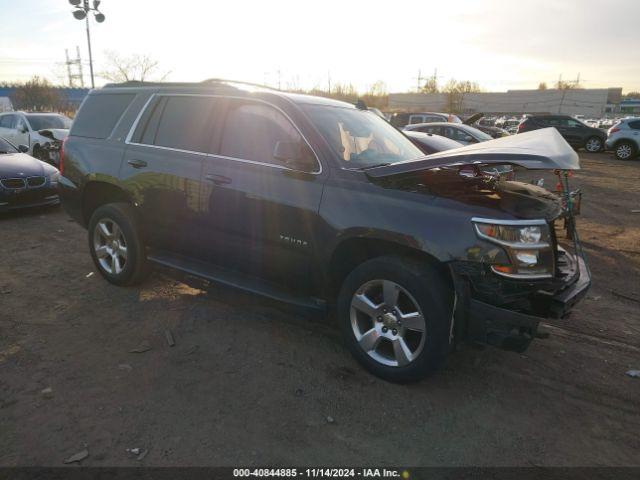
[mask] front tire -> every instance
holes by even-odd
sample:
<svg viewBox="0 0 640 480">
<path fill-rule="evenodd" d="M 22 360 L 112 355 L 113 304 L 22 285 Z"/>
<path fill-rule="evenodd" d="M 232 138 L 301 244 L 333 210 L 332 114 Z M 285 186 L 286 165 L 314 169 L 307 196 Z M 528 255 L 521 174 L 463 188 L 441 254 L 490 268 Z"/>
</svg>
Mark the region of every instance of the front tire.
<svg viewBox="0 0 640 480">
<path fill-rule="evenodd" d="M 594 136 L 587 139 L 584 146 L 585 150 L 591 153 L 595 153 L 599 152 L 603 150 L 603 142 L 601 138 Z"/>
<path fill-rule="evenodd" d="M 88 232 L 89 248 L 95 265 L 102 276 L 110 282 L 120 286 L 133 285 L 141 282 L 148 275 L 148 265 L 143 241 L 133 207 L 126 203 L 111 203 L 99 207 L 92 215 L 89 223 Z"/>
<path fill-rule="evenodd" d="M 620 160 L 629 160 L 633 158 L 637 153 L 637 149 L 635 145 L 631 142 L 623 141 L 616 144 L 614 152 L 617 159 Z"/>
<path fill-rule="evenodd" d="M 432 265 L 406 258 L 387 256 L 369 260 L 355 268 L 344 281 L 338 297 L 337 314 L 347 346 L 358 362 L 373 374 L 388 381 L 402 383 L 417 381 L 432 374 L 442 367 L 449 351 L 449 338 L 453 293 L 442 275 Z"/>
</svg>

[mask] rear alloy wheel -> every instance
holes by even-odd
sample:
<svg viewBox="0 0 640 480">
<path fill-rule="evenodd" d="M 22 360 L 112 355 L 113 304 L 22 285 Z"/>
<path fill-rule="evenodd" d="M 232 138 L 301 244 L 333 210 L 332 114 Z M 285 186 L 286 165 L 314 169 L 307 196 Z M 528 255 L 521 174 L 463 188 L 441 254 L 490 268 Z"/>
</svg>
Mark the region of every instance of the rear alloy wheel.
<svg viewBox="0 0 640 480">
<path fill-rule="evenodd" d="M 89 245 L 94 263 L 99 271 L 108 281 L 117 285 L 132 285 L 140 282 L 148 274 L 148 264 L 142 239 L 137 223 L 135 211 L 131 205 L 124 203 L 113 203 L 99 207 L 93 214 L 89 223 Z"/>
<path fill-rule="evenodd" d="M 101 267 L 108 273 L 112 275 L 118 275 L 123 271 L 127 261 L 127 249 L 126 240 L 120 228 L 116 222 L 108 218 L 103 218 L 96 224 L 93 237 L 94 251 Z"/>
<path fill-rule="evenodd" d="M 615 148 L 615 155 L 617 159 L 622 160 L 629 160 L 634 156 L 636 152 L 633 144 L 629 142 L 620 142 Z"/>
<path fill-rule="evenodd" d="M 591 153 L 596 153 L 601 151 L 603 146 L 603 144 L 602 140 L 598 137 L 591 137 L 586 141 L 584 149 Z"/>
<path fill-rule="evenodd" d="M 453 293 L 443 275 L 427 261 L 393 256 L 384 256 L 369 260 L 356 267 L 343 282 L 338 298 L 337 313 L 347 347 L 358 361 L 373 374 L 388 381 L 403 383 L 420 380 L 435 372 L 443 365 L 450 348 L 450 328 Z"/>
</svg>

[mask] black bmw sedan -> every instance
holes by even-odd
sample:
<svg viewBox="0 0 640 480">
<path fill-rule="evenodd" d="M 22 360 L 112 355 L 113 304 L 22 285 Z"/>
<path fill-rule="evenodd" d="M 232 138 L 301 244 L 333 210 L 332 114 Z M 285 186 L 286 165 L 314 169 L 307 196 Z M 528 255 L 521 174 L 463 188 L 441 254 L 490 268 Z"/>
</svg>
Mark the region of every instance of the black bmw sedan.
<svg viewBox="0 0 640 480">
<path fill-rule="evenodd" d="M 59 173 L 55 167 L 34 158 L 23 152 L 27 146 L 16 147 L 6 140 L 0 137 L 0 212 L 28 207 L 51 205 L 59 203 L 59 199 L 57 191 L 57 184 Z"/>
</svg>

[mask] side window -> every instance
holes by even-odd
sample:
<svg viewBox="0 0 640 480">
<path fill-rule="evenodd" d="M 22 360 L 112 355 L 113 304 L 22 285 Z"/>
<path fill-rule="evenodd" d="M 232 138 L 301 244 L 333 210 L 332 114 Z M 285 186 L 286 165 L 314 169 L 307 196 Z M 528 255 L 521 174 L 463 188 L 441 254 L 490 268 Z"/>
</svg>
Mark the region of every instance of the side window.
<svg viewBox="0 0 640 480">
<path fill-rule="evenodd" d="M 162 111 L 155 134 L 153 145 L 197 152 L 207 152 L 211 133 L 209 125 L 214 106 L 219 103 L 215 98 L 202 96 L 168 96 L 163 106 Z M 151 117 L 150 122 L 155 119 Z M 152 125 L 150 131 L 154 130 Z"/>
<path fill-rule="evenodd" d="M 166 101 L 166 97 L 158 97 L 152 101 L 143 113 L 131 139 L 132 143 L 139 143 L 149 145 L 153 145 L 159 122 Z"/>
<path fill-rule="evenodd" d="M 640 120 L 636 120 L 638 121 L 633 121 L 628 123 L 629 127 L 632 129 L 636 130 L 640 130 Z"/>
<path fill-rule="evenodd" d="M 14 115 L 8 114 L 10 115 L 5 115 L 0 118 L 0 127 L 3 128 L 11 129 L 15 128 L 15 125 L 16 115 Z"/>
<path fill-rule="evenodd" d="M 118 121 L 135 96 L 134 94 L 103 94 L 91 94 L 86 98 L 73 122 L 70 135 L 91 138 L 103 139 L 109 136 Z"/>
<path fill-rule="evenodd" d="M 304 154 L 312 155 L 303 139 L 298 131 L 284 115 L 273 107 L 259 103 L 237 101 L 231 103 L 224 127 L 219 154 L 224 156 L 278 165 L 282 165 L 282 162 L 274 157 L 275 148 L 279 141 L 298 145 L 303 150 Z"/>
<path fill-rule="evenodd" d="M 424 123 L 424 116 L 422 115 L 411 115 L 409 119 L 409 124 L 413 124 Z"/>
<path fill-rule="evenodd" d="M 567 119 L 567 126 L 569 127 L 578 128 L 582 127 L 582 125 L 579 121 L 571 119 Z"/>
<path fill-rule="evenodd" d="M 17 132 L 28 132 L 28 127 L 27 129 L 26 121 L 23 119 L 18 117 L 17 119 L 16 126 L 15 128 L 19 131 Z"/>
<path fill-rule="evenodd" d="M 561 126 L 561 120 L 556 117 L 548 117 L 541 122 L 541 123 L 546 126 L 554 127 Z"/>
<path fill-rule="evenodd" d="M 454 140 L 468 142 L 472 140 L 471 136 L 462 130 L 454 127 L 445 127 L 445 136 Z"/>
</svg>

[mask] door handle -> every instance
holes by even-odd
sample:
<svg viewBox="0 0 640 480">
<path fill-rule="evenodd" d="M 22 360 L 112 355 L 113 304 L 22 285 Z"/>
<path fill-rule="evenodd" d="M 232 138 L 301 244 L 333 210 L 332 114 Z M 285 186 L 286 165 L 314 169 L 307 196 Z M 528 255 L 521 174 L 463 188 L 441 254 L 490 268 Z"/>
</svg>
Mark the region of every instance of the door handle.
<svg viewBox="0 0 640 480">
<path fill-rule="evenodd" d="M 228 177 L 222 175 L 214 174 L 209 174 L 205 175 L 206 180 L 210 181 L 216 185 L 221 185 L 230 184 L 232 181 L 232 179 Z"/>
<path fill-rule="evenodd" d="M 134 168 L 143 168 L 147 166 L 147 162 L 142 160 L 134 159 L 130 160 L 127 163 Z"/>
</svg>

